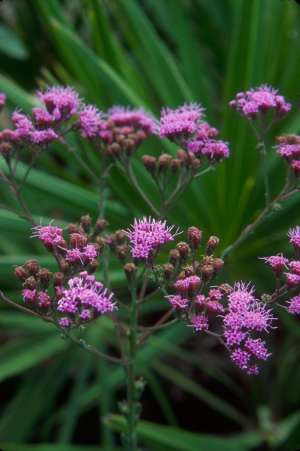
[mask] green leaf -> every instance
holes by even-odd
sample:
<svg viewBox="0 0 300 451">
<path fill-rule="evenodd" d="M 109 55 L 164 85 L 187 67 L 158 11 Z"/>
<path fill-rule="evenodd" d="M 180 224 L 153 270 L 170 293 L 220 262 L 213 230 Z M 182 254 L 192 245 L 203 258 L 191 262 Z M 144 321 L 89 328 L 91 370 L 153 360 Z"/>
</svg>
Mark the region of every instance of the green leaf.
<svg viewBox="0 0 300 451">
<path fill-rule="evenodd" d="M 139 438 L 157 451 L 193 451 L 197 450 L 214 451 L 245 451 L 250 449 L 254 446 L 259 445 L 262 441 L 261 437 L 256 433 L 245 435 L 218 438 L 213 436 L 202 434 L 196 434 L 172 427 L 166 426 L 162 426 L 157 424 L 144 421 L 140 421 L 137 429 Z M 116 430 L 122 431 L 126 430 L 126 425 L 125 421 L 122 417 L 114 415 L 107 418 L 106 422 L 111 427 Z"/>
<path fill-rule="evenodd" d="M 16 33 L 6 26 L 2 24 L 0 27 L 0 52 L 1 52 L 15 59 L 22 60 L 27 59 L 28 55 L 27 49 L 25 47 L 23 43 L 19 38 Z"/>
</svg>

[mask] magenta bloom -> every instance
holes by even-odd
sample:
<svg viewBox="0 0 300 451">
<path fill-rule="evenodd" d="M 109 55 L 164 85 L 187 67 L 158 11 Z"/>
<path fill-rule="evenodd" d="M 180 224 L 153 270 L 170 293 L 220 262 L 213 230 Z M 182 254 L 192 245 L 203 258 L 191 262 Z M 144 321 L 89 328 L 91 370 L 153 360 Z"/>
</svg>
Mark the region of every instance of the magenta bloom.
<svg viewBox="0 0 300 451">
<path fill-rule="evenodd" d="M 178 232 L 173 233 L 174 226 L 168 226 L 166 221 L 157 220 L 150 217 L 148 218 L 144 217 L 143 219 L 135 219 L 131 229 L 125 231 L 130 241 L 132 257 L 137 259 L 146 260 L 153 256 L 154 252 L 159 249 L 159 247 L 173 240 Z"/>
<path fill-rule="evenodd" d="M 277 90 L 267 85 L 262 85 L 258 87 L 244 92 L 238 93 L 235 98 L 228 104 L 233 108 L 249 119 L 253 119 L 257 117 L 258 114 L 262 114 L 272 110 L 276 111 L 277 116 L 282 117 L 288 113 L 291 108 L 291 104 L 286 101 L 283 96 L 279 95 Z"/>
<path fill-rule="evenodd" d="M 177 310 L 187 309 L 189 301 L 185 298 L 180 295 L 168 295 L 170 296 L 166 296 L 167 300 L 170 302 L 171 306 Z"/>
<path fill-rule="evenodd" d="M 210 139 L 211 140 L 195 140 L 188 142 L 188 151 L 198 156 L 206 156 L 210 160 L 219 160 L 224 158 L 228 158 L 230 153 L 229 149 L 228 144 L 223 141 Z"/>
<path fill-rule="evenodd" d="M 294 171 L 295 175 L 297 175 L 297 177 L 300 173 L 300 160 L 292 160 L 290 165 L 292 170 Z"/>
<path fill-rule="evenodd" d="M 268 332 L 272 325 L 274 318 L 267 306 L 255 298 L 253 286 L 244 284 L 242 281 L 235 284 L 233 291 L 228 295 L 228 309 L 226 313 L 223 317 L 224 333 L 225 341 L 230 350 L 231 358 L 234 363 L 249 374 L 258 374 L 259 371 L 256 360 L 266 360 L 270 355 L 267 351 L 264 341 L 257 337 L 258 333 Z"/>
<path fill-rule="evenodd" d="M 83 108 L 79 113 L 79 119 L 78 126 L 81 133 L 83 137 L 91 139 L 92 138 L 96 138 L 99 134 L 100 131 L 103 124 L 103 115 L 96 107 L 92 105 L 88 105 Z"/>
<path fill-rule="evenodd" d="M 86 272 L 81 272 L 78 277 L 71 278 L 68 282 L 68 287 L 62 290 L 60 299 L 58 300 L 57 311 L 64 314 L 67 314 L 71 322 L 70 325 L 79 321 L 86 321 L 106 313 L 111 312 L 117 307 L 113 301 L 113 294 L 108 292 L 101 282 L 98 282 L 93 275 L 90 275 Z M 69 325 L 65 326 L 61 325 L 63 327 L 69 327 Z"/>
<path fill-rule="evenodd" d="M 32 132 L 34 131 L 34 127 L 32 122 L 31 121 L 26 115 L 17 111 L 12 114 L 12 120 L 16 128 L 15 132 L 16 132 L 18 139 L 30 139 L 31 137 Z"/>
<path fill-rule="evenodd" d="M 279 155 L 287 160 L 290 160 L 294 158 L 300 157 L 300 144 L 296 143 L 291 144 L 289 143 L 280 143 L 277 147 L 277 152 Z"/>
<path fill-rule="evenodd" d="M 53 86 L 55 87 L 48 88 L 47 90 L 38 92 L 37 94 L 40 100 L 46 105 L 47 111 L 51 114 L 55 121 L 68 120 L 73 114 L 77 112 L 80 103 L 78 93 L 70 87 Z"/>
<path fill-rule="evenodd" d="M 278 274 L 282 272 L 287 265 L 289 261 L 288 259 L 283 256 L 283 254 L 278 254 L 278 255 L 266 257 L 262 257 L 262 260 L 264 260 L 266 264 L 270 266 L 273 270 L 274 272 Z"/>
<path fill-rule="evenodd" d="M 162 110 L 161 115 L 159 130 L 159 134 L 162 138 L 166 137 L 172 140 L 180 138 L 186 138 L 195 133 L 197 129 L 199 122 L 202 117 L 204 109 L 200 105 L 191 103 L 193 104 L 186 104 L 182 106 L 175 109 L 166 108 Z"/>
<path fill-rule="evenodd" d="M 142 109 L 132 109 L 120 106 L 116 106 L 107 111 L 108 118 L 111 122 L 112 120 L 116 127 L 131 127 L 135 130 L 141 130 L 148 136 L 154 133 L 156 129 L 156 124 L 154 119 Z"/>
<path fill-rule="evenodd" d="M 300 313 L 300 296 L 298 295 L 290 299 L 289 303 L 288 304 L 288 311 L 289 313 L 299 315 Z"/>
<path fill-rule="evenodd" d="M 286 277 L 287 283 L 290 287 L 294 287 L 300 285 L 300 275 L 292 273 L 284 273 Z"/>
<path fill-rule="evenodd" d="M 48 127 L 53 124 L 54 121 L 55 123 L 55 119 L 46 109 L 39 107 L 37 107 L 32 109 L 32 113 L 36 126 L 44 128 L 44 127 Z"/>
<path fill-rule="evenodd" d="M 289 240 L 289 242 L 293 245 L 295 249 L 300 249 L 300 227 L 298 226 L 297 226 L 294 228 L 289 230 L 288 234 Z"/>
<path fill-rule="evenodd" d="M 294 260 L 289 263 L 289 267 L 293 273 L 298 274 L 296 275 L 300 275 L 300 261 L 298 260 Z"/>
<path fill-rule="evenodd" d="M 63 230 L 62 228 L 50 225 L 46 226 L 41 226 L 41 225 L 33 228 L 34 233 L 33 236 L 38 238 L 41 242 L 42 241 L 44 245 L 50 249 L 60 246 L 64 245 L 65 242 L 63 236 Z"/>
<path fill-rule="evenodd" d="M 24 302 L 28 303 L 32 303 L 36 301 L 37 293 L 38 292 L 34 289 L 30 289 L 26 288 L 22 291 L 22 294 Z"/>
<path fill-rule="evenodd" d="M 48 129 L 40 130 L 36 130 L 31 133 L 30 138 L 31 142 L 38 145 L 44 145 L 48 144 L 57 139 L 58 139 L 58 135 L 53 129 L 49 128 Z"/>
<path fill-rule="evenodd" d="M 195 331 L 198 332 L 203 331 L 207 331 L 209 327 L 208 319 L 206 315 L 204 314 L 197 314 L 199 315 L 194 315 L 191 319 L 191 324 Z"/>
</svg>

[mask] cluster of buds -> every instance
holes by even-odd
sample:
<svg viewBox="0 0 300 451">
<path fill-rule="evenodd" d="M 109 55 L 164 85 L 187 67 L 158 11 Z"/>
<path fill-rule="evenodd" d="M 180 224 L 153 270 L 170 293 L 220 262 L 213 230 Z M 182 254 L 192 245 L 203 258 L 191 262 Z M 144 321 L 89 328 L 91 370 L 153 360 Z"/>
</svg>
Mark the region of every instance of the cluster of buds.
<svg viewBox="0 0 300 451">
<path fill-rule="evenodd" d="M 79 271 L 85 270 L 90 273 L 95 271 L 98 266 L 98 259 L 105 245 L 105 241 L 101 234 L 108 225 L 107 221 L 103 219 L 98 220 L 93 228 L 90 215 L 86 215 L 81 217 L 79 224 L 70 224 L 66 227 L 66 231 L 59 227 L 53 225 L 43 226 L 40 225 L 33 228 L 33 236 L 38 238 L 44 245 L 55 257 L 59 264 L 61 271 L 67 274 L 73 274 Z"/>
<path fill-rule="evenodd" d="M 146 138 L 153 134 L 154 134 L 156 126 L 155 121 L 151 116 L 141 109 L 132 110 L 122 107 L 114 107 L 106 113 L 105 132 L 102 132 L 102 138 L 106 143 L 105 150 L 105 154 L 112 157 L 119 158 L 124 155 L 129 156 L 137 149 Z"/>
<path fill-rule="evenodd" d="M 209 320 L 208 315 L 223 312 L 221 301 L 226 291 L 226 285 L 217 288 L 210 285 L 223 266 L 223 260 L 214 256 L 213 254 L 218 245 L 219 240 L 215 237 L 211 236 L 206 244 L 202 243 L 202 231 L 195 227 L 190 227 L 187 232 L 187 242 L 179 242 L 174 249 L 170 251 L 169 263 L 163 266 L 163 272 L 165 279 L 166 287 L 175 291 L 175 293 L 165 297 L 174 309 L 181 313 L 188 322 L 193 326 L 196 331 L 207 330 L 209 326 Z M 202 245 L 205 249 L 205 255 L 200 257 Z"/>
<path fill-rule="evenodd" d="M 46 226 L 38 226 L 34 228 L 34 234 L 54 256 L 59 266 L 59 272 L 52 273 L 45 268 L 41 268 L 38 262 L 30 260 L 22 266 L 16 268 L 15 274 L 23 283 L 22 297 L 28 307 L 57 323 L 59 327 L 64 328 L 77 327 L 103 314 L 113 311 L 116 307 L 113 301 L 113 294 L 108 291 L 101 282 L 97 281 L 93 273 L 98 265 L 98 256 L 106 241 L 100 236 L 108 223 L 104 220 L 98 220 L 94 228 L 90 217 L 86 215 L 82 217 L 79 224 L 69 224 L 65 239 L 63 229 L 52 225 Z M 91 238 L 95 238 L 94 243 Z"/>
<path fill-rule="evenodd" d="M 105 237 L 106 243 L 108 244 L 110 248 L 116 256 L 121 262 L 125 262 L 129 260 L 130 260 L 130 247 L 128 243 L 128 238 L 126 232 L 123 230 L 117 230 L 112 234 Z"/>
<path fill-rule="evenodd" d="M 229 106 L 235 109 L 242 115 L 251 120 L 255 119 L 259 115 L 268 113 L 270 111 L 274 111 L 276 117 L 280 118 L 286 115 L 291 110 L 291 104 L 285 100 L 283 96 L 279 95 L 277 90 L 267 85 L 262 85 L 244 92 L 238 92 L 234 100 L 230 101 Z"/>
<path fill-rule="evenodd" d="M 229 156 L 229 151 L 228 144 L 216 138 L 218 131 L 203 120 L 204 118 L 204 110 L 199 104 L 187 104 L 173 110 L 169 108 L 162 110 L 159 128 L 159 133 L 161 137 L 169 139 L 185 149 L 187 154 L 204 158 L 212 165 Z"/>
<path fill-rule="evenodd" d="M 281 136 L 277 137 L 277 152 L 280 156 L 284 158 L 290 168 L 297 177 L 300 173 L 300 136 L 296 135 L 287 135 L 285 136 Z"/>
<path fill-rule="evenodd" d="M 194 155 L 186 152 L 180 148 L 177 152 L 175 159 L 171 154 L 163 153 L 158 157 L 147 155 L 143 155 L 142 160 L 144 166 L 154 179 L 158 179 L 160 175 L 164 175 L 167 173 L 175 173 L 179 172 L 183 170 L 189 171 L 193 174 L 195 174 L 201 165 L 201 161 Z"/>
<path fill-rule="evenodd" d="M 288 235 L 290 244 L 294 247 L 294 255 L 291 259 L 286 257 L 281 253 L 273 256 L 265 257 L 263 259 L 267 265 L 271 268 L 277 281 L 277 291 L 281 296 L 285 296 L 287 298 L 286 303 L 283 307 L 287 308 L 288 312 L 295 315 L 300 315 L 300 227 L 298 226 L 289 230 Z"/>
<path fill-rule="evenodd" d="M 63 279 L 63 274 L 60 275 L 51 273 L 47 268 L 42 268 L 36 260 L 29 260 L 22 266 L 15 267 L 15 276 L 22 281 L 23 288 L 22 295 L 24 302 L 31 308 L 43 314 L 49 314 L 51 310 L 52 304 L 51 296 L 49 293 L 49 287 L 55 285 L 58 279 Z"/>
</svg>

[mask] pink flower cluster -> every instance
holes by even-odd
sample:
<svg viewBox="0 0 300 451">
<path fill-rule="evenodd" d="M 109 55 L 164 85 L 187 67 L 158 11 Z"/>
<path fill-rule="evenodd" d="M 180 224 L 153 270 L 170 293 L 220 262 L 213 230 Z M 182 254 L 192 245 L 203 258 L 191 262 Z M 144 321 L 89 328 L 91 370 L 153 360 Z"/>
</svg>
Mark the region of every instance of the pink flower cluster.
<svg viewBox="0 0 300 451">
<path fill-rule="evenodd" d="M 37 307 L 43 310 L 49 308 L 51 304 L 51 299 L 49 295 L 46 291 L 42 291 L 35 288 L 24 288 L 22 292 L 22 295 L 24 302 L 36 308 Z"/>
<path fill-rule="evenodd" d="M 85 266 L 90 264 L 97 259 L 99 250 L 96 244 L 88 243 L 88 237 L 83 233 L 70 233 L 70 247 L 69 249 L 66 241 L 63 236 L 63 230 L 59 227 L 49 225 L 47 226 L 37 226 L 33 228 L 34 232 L 33 236 L 37 237 L 48 249 L 54 251 L 63 256 L 68 263 L 72 265 L 80 265 Z"/>
<path fill-rule="evenodd" d="M 278 143 L 277 146 L 277 153 L 282 157 L 283 157 L 291 169 L 296 175 L 300 175 L 300 136 L 294 135 L 288 135 L 286 136 L 282 136 L 277 138 Z"/>
<path fill-rule="evenodd" d="M 267 360 L 269 355 L 265 341 L 261 339 L 260 335 L 264 332 L 269 332 L 274 319 L 270 311 L 262 302 L 255 298 L 254 293 L 254 287 L 239 282 L 234 285 L 233 291 L 228 295 L 228 303 L 227 310 L 223 317 L 224 333 L 225 342 L 230 351 L 232 361 L 248 374 L 259 374 L 258 360 Z"/>
<path fill-rule="evenodd" d="M 178 232 L 173 233 L 174 226 L 168 226 L 166 221 L 157 220 L 150 217 L 148 218 L 145 217 L 139 220 L 135 218 L 133 226 L 125 232 L 129 239 L 131 246 L 131 253 L 133 258 L 141 260 L 148 260 L 153 257 L 155 252 L 163 245 L 173 240 L 175 236 Z"/>
<path fill-rule="evenodd" d="M 165 137 L 181 145 L 186 148 L 188 152 L 198 157 L 202 156 L 207 158 L 210 161 L 218 161 L 229 156 L 229 149 L 228 144 L 215 138 L 218 134 L 218 130 L 212 127 L 207 123 L 203 121 L 203 108 L 197 104 L 187 104 L 173 110 L 169 108 L 162 110 L 159 131 L 160 137 Z"/>
<path fill-rule="evenodd" d="M 300 295 L 299 297 L 300 289 L 300 226 L 297 226 L 289 230 L 288 234 L 289 242 L 293 246 L 295 254 L 295 258 L 289 259 L 280 254 L 273 256 L 263 258 L 266 264 L 270 266 L 274 273 L 278 281 L 282 281 L 282 287 L 287 290 L 289 296 L 296 293 L 297 294 L 287 301 L 286 307 L 289 313 L 296 315 L 300 315 Z M 284 276 L 283 281 L 281 276 Z"/>
<path fill-rule="evenodd" d="M 291 110 L 291 104 L 285 100 L 283 96 L 279 95 L 277 90 L 267 85 L 262 85 L 244 92 L 239 92 L 236 96 L 234 100 L 230 101 L 229 106 L 235 109 L 248 119 L 255 119 L 260 114 L 264 114 L 271 110 L 275 110 L 277 117 L 283 117 Z"/>
<path fill-rule="evenodd" d="M 92 320 L 100 315 L 114 311 L 117 305 L 113 302 L 113 294 L 108 292 L 101 282 L 98 282 L 93 275 L 89 275 L 86 271 L 79 273 L 79 276 L 69 279 L 67 288 L 58 289 L 58 296 L 57 311 L 63 315 L 59 320 L 59 325 L 63 328 L 67 328 L 88 321 Z"/>
</svg>

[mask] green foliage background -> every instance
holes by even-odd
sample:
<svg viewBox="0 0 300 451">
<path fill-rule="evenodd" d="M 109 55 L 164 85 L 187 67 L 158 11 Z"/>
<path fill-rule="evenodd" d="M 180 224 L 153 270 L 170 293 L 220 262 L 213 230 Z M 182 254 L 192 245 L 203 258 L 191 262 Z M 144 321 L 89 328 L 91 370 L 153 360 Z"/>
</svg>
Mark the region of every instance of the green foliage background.
<svg viewBox="0 0 300 451">
<path fill-rule="evenodd" d="M 162 106 L 176 106 L 184 102 L 197 101 L 206 106 L 208 121 L 221 130 L 220 137 L 230 143 L 232 157 L 192 186 L 168 216 L 170 222 L 185 227 L 193 224 L 203 229 L 206 236 L 213 233 L 221 236 L 223 249 L 234 240 L 245 225 L 256 216 L 263 204 L 263 183 L 254 141 L 247 123 L 226 105 L 236 92 L 263 83 L 271 84 L 293 103 L 294 109 L 270 136 L 269 168 L 274 195 L 283 183 L 285 168 L 271 149 L 277 133 L 300 132 L 299 87 L 300 53 L 300 5 L 288 0 L 74 0 L 65 2 L 56 0 L 4 0 L 0 5 L 2 16 L 0 27 L 0 90 L 7 92 L 10 111 L 17 106 L 27 111 L 35 104 L 34 89 L 53 83 L 71 84 L 86 100 L 105 109 L 114 103 L 145 107 L 157 115 Z M 150 340 L 139 357 L 139 365 L 166 426 L 144 421 L 140 426 L 140 435 L 150 450 L 169 450 L 240 451 L 254 449 L 264 443 L 277 450 L 297 450 L 300 442 L 299 342 L 300 330 L 296 320 L 282 316 L 281 330 L 274 333 L 274 358 L 261 377 L 254 381 L 237 373 L 210 340 L 193 338 L 185 326 L 177 325 Z M 0 442 L 6 451 L 100 449 L 74 446 L 79 419 L 88 412 L 93 413 L 102 449 L 114 449 L 115 443 L 114 430 L 122 430 L 123 424 L 119 417 L 107 417 L 108 413 L 117 411 L 116 403 L 122 383 L 122 371 L 102 363 L 96 365 L 88 356 L 57 336 L 51 327 L 1 306 L 0 315 L 1 334 L 0 361 L 0 379 L 3 388 L 13 386 L 15 394 L 3 403 L 0 425 Z M 88 211 L 95 215 L 97 210 L 97 190 L 83 175 L 70 154 L 57 146 L 44 155 L 29 177 L 25 195 L 36 217 L 73 221 Z M 275 214 L 230 257 L 224 277 L 231 282 L 237 279 L 254 280 L 264 291 L 270 287 L 269 275 L 257 258 L 284 249 L 287 229 L 298 223 L 300 196 L 296 195 Z M 17 296 L 17 288 L 12 273 L 13 266 L 38 255 L 41 262 L 50 268 L 53 263 L 38 244 L 28 238 L 30 231 L 26 223 L 1 209 L 0 214 L 0 286 Z M 112 228 L 126 227 L 134 216 L 148 214 L 148 210 L 121 173 L 115 171 L 110 179 L 110 197 L 107 214 Z M 188 433 L 188 420 L 179 422 L 174 399 L 165 390 L 166 382 L 199 400 L 199 416 L 207 414 L 218 423 L 209 429 L 209 433 L 236 432 L 225 439 L 206 435 L 200 420 L 198 429 Z M 103 319 L 87 331 L 89 338 L 105 348 L 114 341 L 111 324 Z M 149 195 L 157 202 L 155 190 L 141 165 L 137 164 L 137 170 Z M 86 153 L 93 164 L 98 164 L 98 158 L 85 142 L 73 143 Z M 110 269 L 114 287 L 125 283 L 118 267 Z M 160 151 L 162 144 L 153 139 L 139 153 Z M 1 200 L 11 202 L 8 192 L 1 186 Z M 54 442 L 58 445 L 27 445 L 30 441 Z M 157 311 L 161 306 L 159 300 L 147 309 Z M 106 418 L 104 427 L 99 415 Z M 3 126 L 8 119 L 2 116 Z"/>
</svg>

